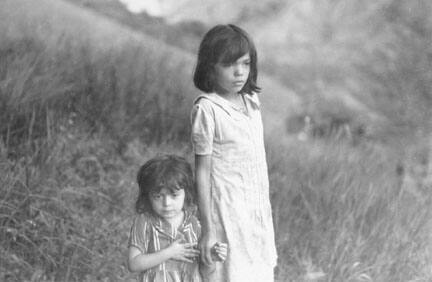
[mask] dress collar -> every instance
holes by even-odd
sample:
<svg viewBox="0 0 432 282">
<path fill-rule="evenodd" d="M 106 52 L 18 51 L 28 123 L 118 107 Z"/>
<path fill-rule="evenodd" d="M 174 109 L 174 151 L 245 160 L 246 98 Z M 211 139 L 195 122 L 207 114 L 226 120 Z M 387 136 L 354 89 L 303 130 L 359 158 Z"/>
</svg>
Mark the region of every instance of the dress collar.
<svg viewBox="0 0 432 282">
<path fill-rule="evenodd" d="M 247 94 L 245 94 L 244 97 L 252 103 L 255 107 L 259 109 L 261 104 L 258 98 L 258 94 L 256 93 L 255 93 L 251 95 Z"/>
<path fill-rule="evenodd" d="M 241 111 L 241 109 L 236 105 L 225 99 L 219 95 L 215 93 L 210 93 L 206 94 L 202 94 L 197 97 L 194 102 L 195 105 L 201 98 L 205 98 L 211 101 L 225 110 L 228 114 L 232 115 L 233 110 L 237 111 Z M 243 93 L 243 97 L 245 97 L 246 105 L 249 108 L 254 108 L 259 109 L 260 107 L 260 102 L 258 98 L 256 93 L 252 94 L 254 95 L 244 94 Z"/>
<path fill-rule="evenodd" d="M 183 221 L 176 231 L 169 222 L 151 213 L 148 214 L 148 218 L 150 218 L 150 220 L 155 229 L 160 233 L 175 240 L 178 232 L 182 232 L 186 229 L 188 228 L 191 223 L 191 219 L 194 215 L 196 211 L 196 208 L 192 207 L 184 210 L 184 217 Z"/>
</svg>

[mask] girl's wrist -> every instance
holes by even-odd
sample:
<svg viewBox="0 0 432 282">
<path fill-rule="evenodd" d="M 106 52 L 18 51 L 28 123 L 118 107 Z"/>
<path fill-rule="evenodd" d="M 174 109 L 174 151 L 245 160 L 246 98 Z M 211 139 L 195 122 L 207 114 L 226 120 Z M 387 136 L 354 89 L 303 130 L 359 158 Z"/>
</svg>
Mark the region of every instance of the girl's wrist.
<svg viewBox="0 0 432 282">
<path fill-rule="evenodd" d="M 202 236 L 208 236 L 214 234 L 214 232 L 213 228 L 212 228 L 208 226 L 206 227 L 202 226 L 201 232 Z"/>
<path fill-rule="evenodd" d="M 166 256 L 166 260 L 172 259 L 173 255 L 172 250 L 172 245 L 170 245 L 164 249 L 160 250 L 161 254 L 162 252 L 165 258 Z"/>
<path fill-rule="evenodd" d="M 201 230 L 202 234 L 206 233 L 210 233 L 213 232 L 213 228 L 214 229 L 212 224 L 210 224 L 210 220 L 205 220 L 202 216 L 201 223 Z"/>
</svg>

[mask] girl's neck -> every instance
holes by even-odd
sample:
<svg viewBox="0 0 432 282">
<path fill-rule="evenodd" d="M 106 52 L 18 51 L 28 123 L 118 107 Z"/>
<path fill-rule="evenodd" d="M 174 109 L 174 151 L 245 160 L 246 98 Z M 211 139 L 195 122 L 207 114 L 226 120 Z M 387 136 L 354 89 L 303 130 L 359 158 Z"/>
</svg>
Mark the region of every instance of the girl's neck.
<svg viewBox="0 0 432 282">
<path fill-rule="evenodd" d="M 245 106 L 243 99 L 242 94 L 238 93 L 220 93 L 216 92 L 216 94 L 228 101 L 240 108 L 244 108 Z"/>
<path fill-rule="evenodd" d="M 228 100 L 233 100 L 238 98 L 236 97 L 240 94 L 236 92 L 227 92 L 223 90 L 216 90 L 215 93 L 220 96 Z"/>
</svg>

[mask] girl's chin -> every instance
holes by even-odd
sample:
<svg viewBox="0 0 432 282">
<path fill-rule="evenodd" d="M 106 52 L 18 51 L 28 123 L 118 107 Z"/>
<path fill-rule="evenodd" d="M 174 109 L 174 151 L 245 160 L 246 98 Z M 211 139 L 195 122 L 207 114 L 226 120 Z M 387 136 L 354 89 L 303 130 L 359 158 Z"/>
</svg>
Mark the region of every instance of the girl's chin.
<svg viewBox="0 0 432 282">
<path fill-rule="evenodd" d="M 231 86 L 229 87 L 216 89 L 216 91 L 215 92 L 221 95 L 227 95 L 236 94 L 240 93 L 244 86 L 244 85 L 240 86 Z"/>
<path fill-rule="evenodd" d="M 231 89 L 230 90 L 226 90 L 218 92 L 217 93 L 221 95 L 230 95 L 239 94 L 241 92 L 242 88 L 243 87 L 240 87 L 236 88 L 238 87 Z"/>
<path fill-rule="evenodd" d="M 167 212 L 162 212 L 158 214 L 159 216 L 160 217 L 167 220 L 170 219 L 178 217 L 182 215 L 182 212 L 176 211 L 165 211 Z"/>
</svg>

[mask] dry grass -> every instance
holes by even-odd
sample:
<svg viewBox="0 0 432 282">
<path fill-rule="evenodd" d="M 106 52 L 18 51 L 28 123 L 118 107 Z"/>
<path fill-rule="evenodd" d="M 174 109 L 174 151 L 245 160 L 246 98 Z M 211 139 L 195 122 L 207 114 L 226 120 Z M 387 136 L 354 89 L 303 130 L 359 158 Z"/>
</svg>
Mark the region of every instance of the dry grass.
<svg viewBox="0 0 432 282">
<path fill-rule="evenodd" d="M 428 281 L 432 278 L 430 268 L 431 258 L 430 239 L 431 193 L 423 190 L 420 197 L 414 194 L 414 189 L 420 194 L 420 189 L 416 186 L 403 184 L 404 175 L 398 171 L 402 151 L 393 151 L 378 145 L 365 145 L 353 147 L 344 143 L 335 144 L 320 141 L 302 142 L 291 140 L 290 145 L 278 146 L 278 141 L 271 141 L 269 157 L 273 205 L 280 261 L 278 270 L 280 281 Z M 320 279 L 315 280 L 311 278 L 315 274 L 324 274 Z"/>
<path fill-rule="evenodd" d="M 1 29 L 0 56 L 0 250 L 0 281 L 128 281 L 134 279 L 125 267 L 125 253 L 136 188 L 134 180 L 137 167 L 156 152 L 169 152 L 191 156 L 188 140 L 188 111 L 195 92 L 190 83 L 190 74 L 184 64 L 190 64 L 189 58 L 164 47 L 155 52 L 156 41 L 144 46 L 142 41 L 135 41 L 112 48 L 98 48 L 92 43 L 66 33 L 33 31 L 29 20 L 23 29 L 16 25 L 11 33 Z M 355 146 L 346 142 L 277 140 L 267 139 L 272 198 L 279 256 L 278 281 L 427 281 L 432 279 L 430 271 L 430 215 L 431 193 L 414 182 L 405 183 L 397 168 L 402 164 L 407 172 L 419 162 L 404 162 L 412 156 L 421 154 L 415 141 L 416 137 L 405 137 L 409 142 L 378 143 L 367 140 Z"/>
<path fill-rule="evenodd" d="M 185 71 L 185 60 L 161 46 L 159 54 L 138 42 L 107 48 L 98 49 L 89 41 L 60 33 L 52 34 L 50 29 L 32 32 L 30 20 L 22 27 L 18 22 L 6 22 L 1 30 L 2 38 L 0 46 L 0 131 L 2 137 L 0 141 L 0 238 L 1 242 L 0 281 L 97 281 L 101 280 L 120 281 L 131 279 L 124 260 L 136 186 L 134 180 L 137 167 L 154 153 L 166 150 L 180 152 L 188 139 L 188 110 L 195 93 Z M 173 150 L 168 143 L 179 144 Z"/>
<path fill-rule="evenodd" d="M 271 38 L 264 42 L 265 46 L 276 54 L 263 64 L 264 69 L 272 74 L 303 97 L 307 114 L 317 118 L 323 113 L 332 113 L 336 120 L 341 108 L 348 112 L 350 122 L 373 127 L 373 123 L 380 122 L 378 118 L 385 119 L 385 126 L 390 130 L 376 133 L 380 138 L 387 138 L 389 131 L 404 131 L 403 134 L 414 134 L 418 130 L 431 127 L 432 107 L 431 85 L 432 72 L 430 34 L 432 30 L 431 14 L 432 6 L 427 0 L 405 1 L 380 0 L 373 3 L 350 0 L 325 0 L 315 4 L 310 1 L 295 1 L 278 15 L 280 19 L 268 22 L 276 32 L 286 35 L 286 39 L 279 42 L 280 36 L 274 36 L 276 42 L 273 47 Z M 281 30 L 279 21 L 286 22 L 286 28 Z M 263 28 L 264 38 L 267 30 Z"/>
</svg>

